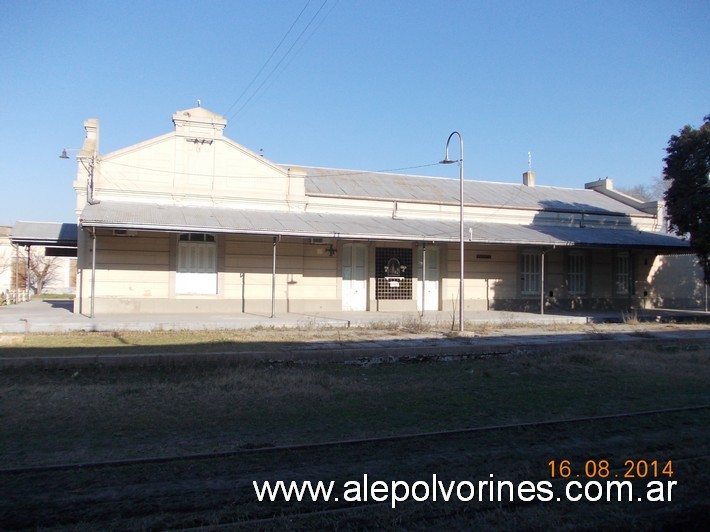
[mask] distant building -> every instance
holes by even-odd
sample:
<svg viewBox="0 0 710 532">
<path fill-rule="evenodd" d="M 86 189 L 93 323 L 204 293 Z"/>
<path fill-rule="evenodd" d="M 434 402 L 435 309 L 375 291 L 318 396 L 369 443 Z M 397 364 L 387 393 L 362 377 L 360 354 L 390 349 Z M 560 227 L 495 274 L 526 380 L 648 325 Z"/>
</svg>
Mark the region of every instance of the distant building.
<svg viewBox="0 0 710 532">
<path fill-rule="evenodd" d="M 14 227 L 0 227 L 0 290 L 11 293 L 10 301 L 16 301 L 15 293 L 21 294 L 20 299 L 24 299 L 38 292 L 56 294 L 74 294 L 76 289 L 77 268 L 76 264 L 77 224 L 66 224 L 50 222 L 35 222 L 17 221 Z"/>
<path fill-rule="evenodd" d="M 12 288 L 12 271 L 13 247 L 9 238 L 11 226 L 0 226 L 0 303 L 5 302 L 9 292 Z"/>
<path fill-rule="evenodd" d="M 90 304 L 96 313 L 192 312 L 263 313 L 274 312 L 451 310 L 457 302 L 459 281 L 459 180 L 441 178 L 277 164 L 223 136 L 226 119 L 200 107 L 174 113 L 174 131 L 107 154 L 99 154 L 99 123 L 95 118 L 85 121 L 86 138 L 78 159 L 76 216 L 78 220 L 78 296 L 75 311 L 86 313 Z M 540 310 L 541 301 L 548 308 L 583 310 L 640 307 L 654 304 L 650 275 L 658 255 L 690 253 L 687 241 L 663 233 L 662 202 L 642 202 L 614 190 L 609 178 L 586 184 L 584 189 L 538 186 L 531 170 L 520 184 L 465 181 L 465 309 Z"/>
</svg>

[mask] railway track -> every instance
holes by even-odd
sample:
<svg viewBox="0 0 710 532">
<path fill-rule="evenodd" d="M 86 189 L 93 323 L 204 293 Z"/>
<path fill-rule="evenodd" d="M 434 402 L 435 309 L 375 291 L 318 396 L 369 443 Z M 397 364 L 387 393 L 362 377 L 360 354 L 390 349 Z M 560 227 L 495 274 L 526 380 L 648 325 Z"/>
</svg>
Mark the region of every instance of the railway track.
<svg viewBox="0 0 710 532">
<path fill-rule="evenodd" d="M 436 474 L 443 479 L 485 479 L 490 474 L 510 480 L 550 480 L 549 461 L 567 459 L 574 463 L 592 459 L 607 459 L 617 472 L 626 459 L 674 460 L 683 510 L 673 514 L 673 508 L 637 504 L 631 508 L 633 519 L 677 523 L 681 517 L 690 526 L 708 499 L 698 498 L 708 486 L 710 404 L 694 406 L 569 419 L 558 419 L 386 437 L 199 454 L 0 470 L 0 524 L 4 529 L 81 527 L 86 523 L 106 528 L 140 528 L 194 530 L 215 529 L 307 529 L 351 522 L 353 528 L 391 526 L 398 521 L 406 528 L 438 527 L 453 522 L 486 521 L 504 512 L 521 517 L 533 513 L 536 506 L 555 513 L 577 511 L 583 506 L 536 504 L 451 504 L 405 503 L 394 512 L 387 504 L 316 502 L 257 502 L 252 482 L 283 480 L 332 480 L 338 485 L 368 473 L 373 479 L 414 481 Z M 587 513 L 604 524 L 604 505 L 583 505 Z"/>
<path fill-rule="evenodd" d="M 243 455 L 286 452 L 323 449 L 333 447 L 389 443 L 428 438 L 437 438 L 449 436 L 482 432 L 509 430 L 624 419 L 629 418 L 696 411 L 710 409 L 710 405 L 697 405 L 684 407 L 661 409 L 582 417 L 474 427 L 432 432 L 427 432 L 378 437 L 319 442 L 282 446 L 272 446 L 252 448 L 241 448 L 230 451 L 207 453 L 201 453 L 94 462 L 57 464 L 41 466 L 0 469 L 0 475 L 11 475 L 27 473 L 58 472 L 71 470 L 158 464 L 187 461 L 226 458 Z"/>
</svg>

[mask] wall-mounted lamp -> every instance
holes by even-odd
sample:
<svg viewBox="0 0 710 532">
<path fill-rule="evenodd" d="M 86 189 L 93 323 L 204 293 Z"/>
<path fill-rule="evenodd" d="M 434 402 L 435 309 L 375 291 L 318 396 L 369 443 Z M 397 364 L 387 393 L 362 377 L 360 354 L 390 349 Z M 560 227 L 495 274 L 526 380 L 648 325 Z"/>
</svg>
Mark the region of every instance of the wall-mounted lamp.
<svg viewBox="0 0 710 532">
<path fill-rule="evenodd" d="M 87 202 L 92 205 L 100 203 L 100 201 L 94 198 L 94 170 L 97 158 L 96 155 L 80 155 L 77 156 L 77 160 L 82 164 L 88 175 L 87 188 Z M 64 148 L 58 158 L 66 160 L 70 158 L 67 153 L 68 151 L 77 152 L 82 152 L 82 149 L 70 149 Z"/>
<path fill-rule="evenodd" d="M 63 148 L 61 153 L 59 156 L 60 159 L 65 159 L 65 160 L 70 158 L 68 154 L 68 152 L 81 152 L 82 150 L 83 149 L 75 148 L 77 149 L 71 148 Z M 82 157 L 78 155 L 77 156 L 78 159 L 82 159 Z"/>
<path fill-rule="evenodd" d="M 337 249 L 333 247 L 332 243 L 330 243 L 328 248 L 325 249 L 325 250 L 329 255 L 331 257 L 335 256 L 337 252 Z"/>
</svg>

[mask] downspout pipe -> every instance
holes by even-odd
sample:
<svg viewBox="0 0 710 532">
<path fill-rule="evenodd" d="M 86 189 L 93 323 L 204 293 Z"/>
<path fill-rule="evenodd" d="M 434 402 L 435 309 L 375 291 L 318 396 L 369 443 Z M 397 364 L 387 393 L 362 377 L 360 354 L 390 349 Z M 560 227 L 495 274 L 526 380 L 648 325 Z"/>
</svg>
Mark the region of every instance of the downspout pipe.
<svg viewBox="0 0 710 532">
<path fill-rule="evenodd" d="M 276 252 L 277 244 L 280 239 L 280 236 L 274 236 L 273 239 L 272 264 L 272 273 L 271 308 L 271 318 L 275 318 L 276 302 Z"/>
<path fill-rule="evenodd" d="M 31 246 L 27 245 L 25 247 L 27 255 L 26 274 L 26 298 L 28 302 L 30 299 L 30 290 L 31 274 L 30 276 L 31 270 Z"/>
<path fill-rule="evenodd" d="M 97 241 L 96 236 L 96 230 L 94 227 L 91 232 L 92 244 L 92 271 L 90 291 L 90 315 L 89 317 L 93 319 L 95 316 L 95 288 L 96 266 L 96 245 Z"/>
<path fill-rule="evenodd" d="M 421 276 L 422 280 L 422 305 L 421 314 L 423 318 L 426 308 L 426 266 L 427 268 L 426 259 L 426 242 L 423 242 L 422 249 L 422 272 Z"/>
<path fill-rule="evenodd" d="M 16 253 L 15 260 L 15 283 L 14 300 L 14 304 L 19 304 L 19 263 L 20 265 L 19 258 L 19 244 L 15 244 L 15 249 Z"/>
</svg>

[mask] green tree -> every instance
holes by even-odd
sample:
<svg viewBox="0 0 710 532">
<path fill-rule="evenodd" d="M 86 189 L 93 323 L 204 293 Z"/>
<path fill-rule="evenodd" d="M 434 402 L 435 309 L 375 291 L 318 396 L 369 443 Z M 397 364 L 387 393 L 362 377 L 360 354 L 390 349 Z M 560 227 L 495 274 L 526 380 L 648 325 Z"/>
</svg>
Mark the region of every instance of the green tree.
<svg viewBox="0 0 710 532">
<path fill-rule="evenodd" d="M 666 205 L 671 229 L 680 235 L 689 235 L 691 244 L 704 270 L 704 279 L 706 284 L 710 283 L 710 115 L 704 117 L 704 123 L 698 130 L 687 124 L 678 135 L 672 135 L 666 149 L 668 155 L 665 159 L 664 179 L 670 181 L 670 185 L 665 194 Z"/>
</svg>

